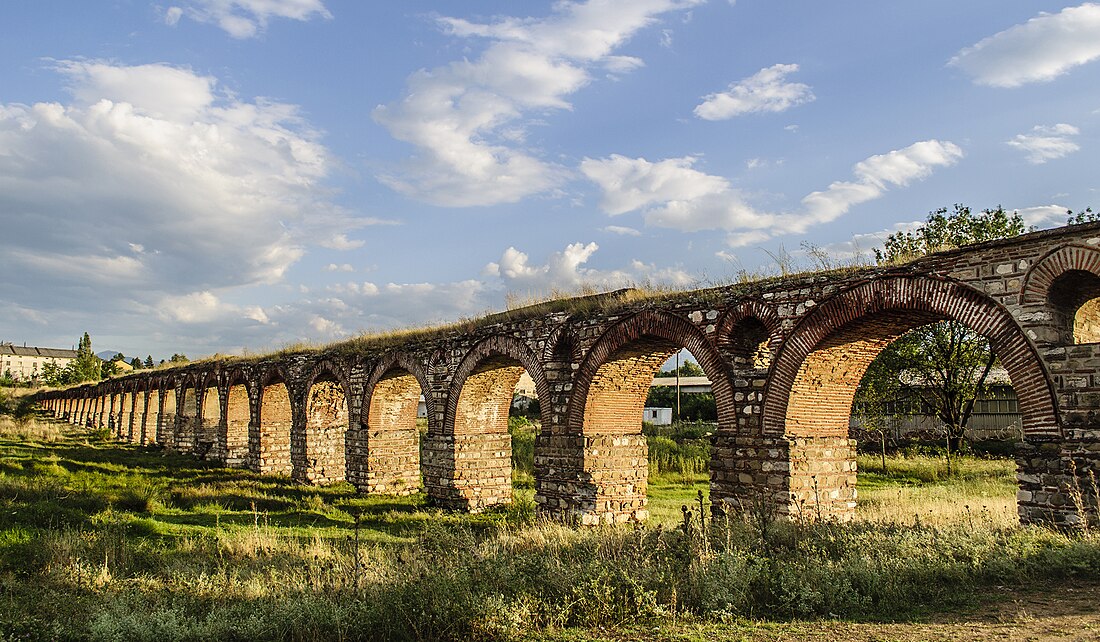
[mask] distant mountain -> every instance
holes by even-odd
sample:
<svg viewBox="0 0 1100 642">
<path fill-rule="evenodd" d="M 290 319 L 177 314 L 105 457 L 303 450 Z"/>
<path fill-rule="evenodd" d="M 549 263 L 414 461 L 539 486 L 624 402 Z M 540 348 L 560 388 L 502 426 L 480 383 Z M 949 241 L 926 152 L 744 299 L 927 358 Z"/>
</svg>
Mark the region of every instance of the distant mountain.
<svg viewBox="0 0 1100 642">
<path fill-rule="evenodd" d="M 109 361 L 116 355 L 121 353 L 118 351 L 108 350 L 96 353 L 97 357 L 104 361 Z"/>
</svg>

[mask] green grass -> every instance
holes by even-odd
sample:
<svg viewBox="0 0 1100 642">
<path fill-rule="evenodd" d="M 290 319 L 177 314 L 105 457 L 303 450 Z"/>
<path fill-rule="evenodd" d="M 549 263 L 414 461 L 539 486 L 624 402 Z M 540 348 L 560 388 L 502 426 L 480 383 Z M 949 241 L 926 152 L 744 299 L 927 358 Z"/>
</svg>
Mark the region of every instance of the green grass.
<svg viewBox="0 0 1100 642">
<path fill-rule="evenodd" d="M 852 524 L 767 524 L 729 519 L 699 530 L 697 498 L 707 485 L 705 474 L 665 471 L 650 478 L 649 495 L 653 524 L 641 527 L 578 529 L 532 519 L 531 489 L 518 485 L 513 508 L 476 516 L 432 510 L 420 495 L 402 498 L 359 496 L 346 483 L 321 488 L 296 485 L 288 479 L 214 467 L 183 457 L 106 441 L 64 425 L 26 429 L 0 421 L 0 640 L 74 639 L 177 640 L 240 639 L 509 639 L 603 637 L 682 620 L 714 631 L 739 618 L 804 618 L 895 619 L 968 604 L 990 586 L 1100 576 L 1100 541 L 1002 524 L 979 513 L 952 523 L 865 520 Z M 999 487 L 1011 496 L 1011 470 L 1007 463 L 964 462 L 958 477 L 942 478 L 930 460 L 893 460 L 886 475 L 861 474 L 861 493 L 883 495 L 910 488 L 968 493 Z M 684 504 L 694 513 L 687 528 L 682 527 Z"/>
</svg>

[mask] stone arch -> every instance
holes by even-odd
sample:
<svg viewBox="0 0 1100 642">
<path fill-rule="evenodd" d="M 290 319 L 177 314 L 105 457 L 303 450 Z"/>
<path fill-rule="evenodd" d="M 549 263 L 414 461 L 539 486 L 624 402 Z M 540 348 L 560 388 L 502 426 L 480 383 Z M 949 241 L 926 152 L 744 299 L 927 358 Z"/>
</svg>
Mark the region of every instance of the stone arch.
<svg viewBox="0 0 1100 642">
<path fill-rule="evenodd" d="M 260 379 L 258 413 L 255 423 L 255 434 L 250 436 L 250 465 L 256 472 L 288 475 L 292 473 L 291 450 L 291 436 L 293 428 L 293 406 L 286 372 L 280 365 L 273 365 L 266 370 Z"/>
<path fill-rule="evenodd" d="M 550 389 L 541 363 L 532 349 L 524 342 L 511 336 L 501 335 L 482 340 L 465 354 L 452 377 L 441 434 L 430 434 L 424 467 L 426 488 L 433 500 L 443 505 L 478 511 L 499 504 L 510 503 L 512 495 L 512 445 L 507 423 L 515 386 L 525 370 L 531 377 L 541 400 L 549 400 Z M 550 414 L 544 408 L 543 418 Z"/>
<path fill-rule="evenodd" d="M 1058 345 L 1089 343 L 1100 343 L 1100 249 L 1083 245 L 1066 245 L 1047 253 L 1028 270 L 1021 287 L 1021 304 L 1038 306 L 1046 313 L 1041 322 L 1049 328 L 1039 340 Z"/>
<path fill-rule="evenodd" d="M 104 415 L 104 422 L 108 427 L 113 435 L 118 439 L 122 439 L 123 436 L 119 420 L 121 401 L 121 395 L 120 386 L 113 382 L 104 387 L 104 397 L 106 401 Z"/>
<path fill-rule="evenodd" d="M 197 373 L 195 377 L 198 400 L 198 413 L 195 420 L 195 452 L 224 462 L 224 451 L 219 447 L 224 415 L 223 409 L 224 405 L 220 385 L 220 374 L 215 370 L 211 370 L 204 373 Z"/>
<path fill-rule="evenodd" d="M 606 331 L 589 351 L 578 370 L 568 413 L 568 425 L 579 430 L 583 429 L 589 409 L 587 401 L 591 395 L 592 383 L 598 372 L 614 354 L 636 342 L 650 340 L 659 345 L 670 346 L 677 343 L 675 348 L 664 348 L 670 350 L 669 356 L 681 348 L 686 348 L 699 359 L 699 364 L 710 379 L 718 408 L 720 428 L 732 425 L 733 401 L 727 369 L 714 347 L 697 327 L 682 317 L 665 312 L 648 310 L 636 314 L 620 322 Z M 664 360 L 656 364 L 658 368 Z M 653 373 L 648 373 L 651 381 Z M 648 379 L 645 383 L 648 390 Z"/>
<path fill-rule="evenodd" d="M 177 415 L 174 430 L 174 448 L 177 452 L 186 453 L 195 452 L 198 445 L 201 418 L 203 382 L 198 374 L 187 372 L 179 376 L 177 386 L 179 390 L 179 396 L 177 400 Z"/>
<path fill-rule="evenodd" d="M 161 409 L 159 415 L 156 433 L 156 439 L 158 444 L 166 448 L 173 448 L 175 443 L 177 412 L 178 408 L 177 391 L 178 385 L 175 379 L 168 377 L 163 377 L 160 382 Z"/>
<path fill-rule="evenodd" d="M 811 507 L 814 513 L 848 520 L 855 512 L 855 451 L 848 438 L 848 425 L 854 393 L 871 361 L 885 346 L 912 328 L 942 320 L 956 320 L 988 338 L 1016 388 L 1026 437 L 1030 439 L 1060 437 L 1053 391 L 1041 360 L 1018 324 L 1004 307 L 973 288 L 942 278 L 901 276 L 865 281 L 826 300 L 798 323 L 778 353 L 765 393 L 762 422 L 763 437 L 777 440 L 777 448 L 786 449 L 790 464 L 783 477 L 781 493 L 790 503 L 779 510 L 790 513 Z"/>
<path fill-rule="evenodd" d="M 535 383 L 537 393 L 541 398 L 548 399 L 550 395 L 550 388 L 541 362 L 533 350 L 521 340 L 505 335 L 491 337 L 480 342 L 464 355 L 452 379 L 445 416 L 444 427 L 445 432 L 455 431 L 456 412 L 460 404 L 461 391 L 468 379 L 489 359 L 497 357 L 514 362 L 527 371 Z M 516 381 L 510 386 L 514 388 Z"/>
<path fill-rule="evenodd" d="M 700 329 L 686 319 L 666 312 L 647 310 L 631 316 L 608 329 L 588 352 L 575 377 L 567 419 L 570 434 L 583 437 L 583 458 L 579 504 L 571 509 L 586 523 L 638 520 L 648 517 L 646 493 L 648 474 L 648 446 L 641 430 L 642 409 L 654 374 L 665 361 L 682 348 L 688 348 L 711 381 L 718 414 L 719 430 L 732 430 L 736 421 L 733 393 L 727 370 L 719 354 Z"/>
<path fill-rule="evenodd" d="M 302 430 L 292 430 L 291 445 L 292 475 L 296 480 L 320 484 L 346 480 L 346 445 L 350 428 L 349 398 L 350 394 L 346 374 L 331 361 L 326 359 L 315 364 L 305 381 L 305 419 Z"/>
<path fill-rule="evenodd" d="M 726 312 L 719 323 L 716 334 L 718 350 L 727 361 L 735 368 L 768 369 L 779 347 L 781 340 L 781 322 L 775 309 L 757 300 L 749 300 L 741 303 Z"/>
<path fill-rule="evenodd" d="M 225 420 L 220 427 L 219 446 L 223 449 L 226 465 L 230 467 L 245 467 L 249 463 L 250 439 L 253 423 L 252 384 L 242 369 L 231 369 L 225 375 L 226 400 L 225 405 Z"/>
<path fill-rule="evenodd" d="M 541 357 L 544 363 L 548 363 L 561 360 L 578 362 L 582 360 L 582 355 L 579 342 L 569 323 L 565 322 L 555 327 L 547 338 Z"/>
<path fill-rule="evenodd" d="M 120 387 L 121 391 L 121 395 L 118 419 L 119 432 L 122 438 L 130 442 L 134 441 L 134 408 L 136 400 L 136 381 L 126 381 Z"/>
<path fill-rule="evenodd" d="M 160 420 L 163 395 L 159 387 L 159 381 L 148 377 L 145 381 L 145 397 L 140 439 L 141 445 L 148 445 L 159 444 L 157 431 Z"/>
<path fill-rule="evenodd" d="M 434 399 L 430 392 L 426 368 L 419 360 L 405 352 L 392 352 L 383 356 L 369 370 L 361 404 L 358 437 L 349 443 L 348 478 L 362 492 L 405 495 L 416 492 L 421 485 L 420 460 L 420 434 L 417 424 L 419 396 L 424 396 L 427 417 L 434 415 Z"/>
<path fill-rule="evenodd" d="M 777 357 L 773 375 L 769 380 L 763 412 L 763 430 L 772 434 L 791 433 L 787 424 L 791 412 L 800 410 L 789 406 L 791 394 L 799 379 L 808 376 L 806 361 L 813 353 L 832 346 L 824 341 L 851 338 L 837 333 L 847 328 L 876 332 L 881 337 L 868 347 L 874 351 L 859 355 L 862 367 L 843 380 L 846 389 L 858 384 L 866 367 L 880 349 L 912 327 L 945 319 L 957 320 L 988 338 L 1017 390 L 1026 435 L 1032 437 L 1057 437 L 1061 435 L 1050 378 L 1034 348 L 1009 312 L 987 296 L 968 286 L 944 279 L 927 277 L 890 277 L 865 282 L 836 295 L 823 303 L 801 320 L 784 343 Z M 815 404 L 814 412 L 822 417 L 815 425 L 822 426 L 830 421 L 823 414 L 850 410 L 851 398 L 824 404 Z M 885 321 L 873 327 L 851 325 L 872 321 L 878 316 Z M 834 426 L 828 430 L 846 433 L 846 423 L 843 432 Z"/>
</svg>

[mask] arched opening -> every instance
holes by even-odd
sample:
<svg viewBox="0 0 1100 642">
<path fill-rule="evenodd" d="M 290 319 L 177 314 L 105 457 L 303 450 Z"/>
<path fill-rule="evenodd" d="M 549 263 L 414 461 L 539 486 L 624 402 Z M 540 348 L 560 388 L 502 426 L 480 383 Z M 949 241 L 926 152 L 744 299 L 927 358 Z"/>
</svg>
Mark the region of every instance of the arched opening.
<svg viewBox="0 0 1100 642">
<path fill-rule="evenodd" d="M 262 390 L 260 408 L 255 443 L 250 445 L 250 451 L 256 472 L 287 475 L 291 474 L 291 447 L 290 438 L 293 421 L 293 414 L 289 391 L 284 380 L 278 377 L 271 377 Z"/>
<path fill-rule="evenodd" d="M 200 425 L 196 431 L 195 452 L 201 456 L 208 456 L 224 462 L 225 458 L 225 453 L 223 449 L 219 449 L 222 418 L 220 393 L 215 381 L 212 377 L 203 391 L 201 405 L 201 416 L 198 421 Z"/>
<path fill-rule="evenodd" d="M 134 440 L 133 424 L 134 418 L 134 402 L 137 393 L 133 391 L 127 391 L 122 393 L 119 417 L 119 428 L 121 436 L 128 441 L 133 442 Z"/>
<path fill-rule="evenodd" d="M 988 344 L 1018 388 L 1021 421 L 1025 436 L 1043 437 L 1058 433 L 1051 390 L 1037 355 L 1008 312 L 983 295 L 963 285 L 928 278 L 895 278 L 869 282 L 831 298 L 801 320 L 778 354 L 763 411 L 764 438 L 787 465 L 783 474 L 757 481 L 757 492 L 767 492 L 781 515 L 852 519 L 856 505 L 856 454 L 848 435 L 854 396 L 867 368 L 886 346 L 914 328 L 948 320 L 988 339 Z M 774 457 L 762 461 L 774 467 Z"/>
<path fill-rule="evenodd" d="M 112 396 L 101 392 L 97 399 L 95 424 L 98 429 L 111 431 L 113 434 L 113 423 L 111 420 L 111 406 Z"/>
<path fill-rule="evenodd" d="M 176 428 L 178 408 L 175 389 L 173 387 L 163 390 L 159 420 L 157 423 L 156 438 L 158 444 L 165 448 L 174 448 L 176 440 Z"/>
<path fill-rule="evenodd" d="M 650 514 L 658 519 L 678 518 L 681 502 L 676 501 L 687 491 L 693 494 L 697 491 L 708 492 L 711 437 L 717 430 L 717 407 L 711 382 L 692 353 L 682 348 L 664 363 L 652 380 L 643 412 L 642 432 L 647 441 L 649 472 L 647 486 Z"/>
<path fill-rule="evenodd" d="M 173 442 L 175 451 L 185 453 L 195 452 L 197 437 L 201 429 L 199 423 L 201 419 L 201 401 L 193 384 L 189 379 L 182 391 L 178 407 L 178 416 L 175 425 L 175 433 Z"/>
<path fill-rule="evenodd" d="M 613 523 L 643 520 L 649 516 L 648 486 L 650 466 L 648 441 L 643 431 L 644 406 L 657 373 L 670 358 L 685 349 L 695 358 L 715 399 L 716 428 L 730 430 L 733 424 L 732 391 L 719 357 L 701 332 L 685 319 L 665 314 L 647 312 L 639 314 L 608 330 L 592 349 L 580 369 L 570 410 L 570 424 L 583 435 L 583 475 L 585 496 L 577 509 L 581 523 Z"/>
<path fill-rule="evenodd" d="M 766 370 L 770 366 L 771 356 L 769 348 L 770 331 L 763 321 L 754 316 L 748 316 L 733 323 L 724 337 L 723 348 L 734 368 Z"/>
<path fill-rule="evenodd" d="M 71 408 L 69 418 L 69 422 L 72 424 L 79 424 L 82 411 L 83 402 L 83 398 L 79 396 L 75 396 L 71 402 Z"/>
<path fill-rule="evenodd" d="M 161 412 L 161 394 L 158 388 L 151 388 L 146 391 L 145 409 L 141 427 L 141 444 L 146 445 L 159 444 L 158 431 Z"/>
<path fill-rule="evenodd" d="M 225 462 L 228 467 L 247 467 L 249 450 L 249 428 L 251 421 L 251 404 L 247 387 L 241 382 L 231 382 L 229 389 L 226 407 L 225 438 Z"/>
<path fill-rule="evenodd" d="M 106 424 L 116 439 L 122 439 L 122 434 L 121 425 L 119 421 L 119 416 L 121 400 L 121 393 L 113 392 L 106 396 L 108 404 L 107 409 L 105 414 Z"/>
<path fill-rule="evenodd" d="M 401 365 L 395 364 L 382 372 L 372 387 L 368 388 L 359 440 L 354 454 L 349 453 L 349 478 L 361 492 L 385 494 L 404 495 L 416 492 L 421 487 L 420 460 L 420 431 L 417 424 L 421 396 L 424 392 L 415 374 Z M 427 418 L 426 399 L 423 418 Z"/>
<path fill-rule="evenodd" d="M 456 469 L 452 489 L 459 499 L 465 502 L 469 510 L 476 511 L 500 504 L 510 503 L 512 499 L 512 445 L 509 430 L 509 414 L 515 387 L 524 371 L 523 366 L 514 359 L 499 355 L 493 355 L 479 362 L 465 378 L 460 390 L 453 419 L 454 452 Z"/>
<path fill-rule="evenodd" d="M 295 458 L 293 474 L 297 480 L 318 484 L 326 484 L 346 480 L 345 444 L 348 436 L 349 418 L 347 399 L 343 387 L 331 373 L 324 372 L 315 379 L 308 391 L 304 437 L 304 448 L 299 449 L 305 456 Z"/>
<path fill-rule="evenodd" d="M 1016 520 L 1016 463 L 1013 455 L 1022 435 L 1017 395 L 988 340 L 958 321 L 941 321 L 911 329 L 886 346 L 871 362 L 858 387 L 851 413 L 850 438 L 856 440 L 858 480 L 857 518 L 895 522 L 913 519 L 914 512 L 923 514 L 922 521 L 937 520 L 956 523 L 967 518 L 968 505 L 1005 527 Z"/>
<path fill-rule="evenodd" d="M 522 485 L 535 486 L 540 494 L 548 482 L 546 476 L 535 473 L 536 463 L 540 456 L 536 442 L 544 442 L 547 426 L 541 420 L 536 424 L 520 419 L 515 420 L 517 450 L 513 450 L 513 435 L 510 429 L 510 416 L 518 385 L 526 370 L 534 386 L 528 386 L 525 396 L 548 400 L 548 385 L 540 363 L 526 343 L 514 338 L 502 336 L 483 341 L 470 350 L 459 365 L 452 383 L 441 430 L 437 431 L 430 425 L 425 450 L 424 473 L 425 485 L 432 501 L 445 506 L 477 512 L 498 505 L 511 503 L 515 462 L 524 473 L 518 475 Z M 521 456 L 514 462 L 513 452 Z"/>
<path fill-rule="evenodd" d="M 101 420 L 103 401 L 102 395 L 96 391 L 92 393 L 91 401 L 89 405 L 88 422 L 89 427 L 96 431 L 100 428 L 102 419 Z"/>
<path fill-rule="evenodd" d="M 1048 295 L 1048 304 L 1051 310 L 1053 323 L 1059 330 L 1062 338 L 1061 342 L 1067 344 L 1100 343 L 1100 277 L 1092 272 L 1081 270 L 1068 270 L 1053 280 Z"/>
</svg>

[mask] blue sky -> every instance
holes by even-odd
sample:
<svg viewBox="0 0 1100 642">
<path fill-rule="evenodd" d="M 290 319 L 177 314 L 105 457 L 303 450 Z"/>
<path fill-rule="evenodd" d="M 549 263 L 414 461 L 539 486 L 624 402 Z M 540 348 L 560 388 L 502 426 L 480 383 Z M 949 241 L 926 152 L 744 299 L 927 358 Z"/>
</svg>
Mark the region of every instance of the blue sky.
<svg viewBox="0 0 1100 642">
<path fill-rule="evenodd" d="M 326 342 L 369 331 L 473 317 L 516 300 L 589 286 L 604 290 L 647 281 L 691 287 L 776 269 L 772 256 L 787 252 L 808 267 L 802 244 L 811 242 L 842 262 L 951 203 L 1014 209 L 1039 228 L 1063 224 L 1065 209 L 1099 205 L 1095 166 L 1100 94 L 1100 4 L 1010 0 L 797 2 L 785 0 L 608 0 L 581 2 L 359 2 L 328 0 L 115 0 L 111 2 L 9 2 L 0 12 L 0 308 L 0 340 L 68 347 L 86 329 L 99 348 L 154 355 L 259 352 L 297 341 Z"/>
</svg>

